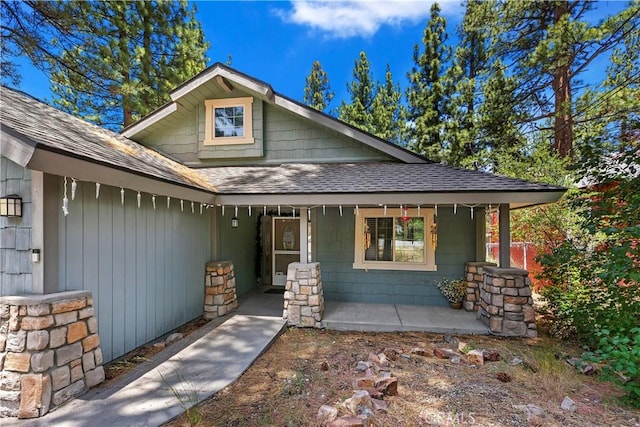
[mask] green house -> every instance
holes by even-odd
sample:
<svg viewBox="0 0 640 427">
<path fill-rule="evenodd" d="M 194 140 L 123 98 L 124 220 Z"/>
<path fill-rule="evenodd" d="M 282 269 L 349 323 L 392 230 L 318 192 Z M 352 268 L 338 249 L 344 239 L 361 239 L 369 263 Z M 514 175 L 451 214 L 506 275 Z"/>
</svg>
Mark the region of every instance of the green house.
<svg viewBox="0 0 640 427">
<path fill-rule="evenodd" d="M 485 210 L 496 209 L 500 212 L 502 266 L 508 266 L 509 209 L 554 202 L 565 192 L 563 188 L 440 165 L 276 93 L 269 84 L 217 63 L 172 91 L 170 102 L 117 134 L 72 117 L 13 89 L 2 88 L 0 196 L 16 194 L 22 198 L 23 216 L 0 218 L 2 244 L 0 296 L 53 294 L 69 291 L 91 291 L 100 331 L 104 361 L 111 360 L 202 314 L 204 265 L 213 259 L 233 262 L 238 296 L 263 287 L 284 287 L 289 263 L 319 262 L 326 302 L 341 301 L 439 306 L 447 303 L 433 283 L 444 277 L 462 277 L 466 262 L 485 260 Z"/>
</svg>

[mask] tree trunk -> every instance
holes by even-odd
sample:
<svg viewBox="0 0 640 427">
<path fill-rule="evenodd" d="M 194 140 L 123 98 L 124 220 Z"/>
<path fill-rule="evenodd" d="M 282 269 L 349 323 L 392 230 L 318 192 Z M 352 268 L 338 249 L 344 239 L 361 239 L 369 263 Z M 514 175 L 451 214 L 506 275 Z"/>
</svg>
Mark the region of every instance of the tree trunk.
<svg viewBox="0 0 640 427">
<path fill-rule="evenodd" d="M 552 87 L 554 92 L 555 99 L 554 110 L 555 124 L 554 128 L 555 134 L 553 149 L 561 158 L 571 157 L 573 153 L 573 127 L 571 106 L 572 106 L 570 59 L 564 56 L 561 56 L 556 59 L 556 67 L 554 71 Z M 556 24 L 566 15 L 569 13 L 569 6 L 567 2 L 561 1 L 557 1 L 554 7 L 554 20 Z"/>
</svg>

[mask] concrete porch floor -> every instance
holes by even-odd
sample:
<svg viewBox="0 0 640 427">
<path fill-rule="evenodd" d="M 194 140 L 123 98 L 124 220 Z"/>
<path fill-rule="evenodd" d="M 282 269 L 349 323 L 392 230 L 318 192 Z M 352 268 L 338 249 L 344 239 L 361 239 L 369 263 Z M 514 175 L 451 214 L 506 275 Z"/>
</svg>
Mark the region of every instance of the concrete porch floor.
<svg viewBox="0 0 640 427">
<path fill-rule="evenodd" d="M 327 329 L 380 332 L 409 331 L 417 331 L 441 333 L 472 334 L 489 334 L 488 328 L 481 322 L 477 320 L 474 312 L 468 312 L 462 309 L 456 310 L 446 307 L 384 304 L 375 304 L 329 301 L 325 301 L 325 310 L 323 323 Z M 269 316 L 281 316 L 283 308 L 283 294 L 267 294 L 260 288 L 244 296 L 239 298 L 238 314 Z"/>
</svg>

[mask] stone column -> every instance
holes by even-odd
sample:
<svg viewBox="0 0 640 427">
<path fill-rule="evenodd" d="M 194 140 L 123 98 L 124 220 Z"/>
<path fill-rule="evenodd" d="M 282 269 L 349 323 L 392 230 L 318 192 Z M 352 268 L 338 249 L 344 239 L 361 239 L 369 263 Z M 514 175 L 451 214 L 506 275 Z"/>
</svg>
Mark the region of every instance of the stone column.
<svg viewBox="0 0 640 427">
<path fill-rule="evenodd" d="M 477 317 L 485 323 L 493 334 L 507 336 L 519 336 L 536 337 L 537 333 L 529 278 L 526 270 L 511 268 L 502 268 L 487 266 L 484 269 L 484 280 L 480 292 L 480 306 Z"/>
<path fill-rule="evenodd" d="M 215 261 L 207 263 L 205 275 L 205 293 L 204 312 L 203 317 L 206 319 L 213 319 L 225 315 L 238 307 L 235 277 L 233 263 L 229 261 Z"/>
<path fill-rule="evenodd" d="M 100 342 L 91 291 L 69 291 L 56 294 L 0 297 L 0 417 L 36 418 L 45 415 L 51 408 L 61 404 L 103 381 L 105 377 Z"/>
<path fill-rule="evenodd" d="M 321 275 L 319 263 L 292 263 L 288 265 L 287 279 L 285 287 L 283 317 L 289 325 L 300 327 L 307 327 L 322 328 L 321 322 L 324 311 L 324 300 L 322 286 Z"/>
<path fill-rule="evenodd" d="M 465 265 L 465 277 L 467 292 L 463 301 L 465 310 L 470 311 L 475 311 L 477 312 L 480 306 L 480 289 L 482 286 L 484 279 L 484 267 L 492 266 L 496 267 L 496 263 L 484 262 L 467 262 Z"/>
</svg>

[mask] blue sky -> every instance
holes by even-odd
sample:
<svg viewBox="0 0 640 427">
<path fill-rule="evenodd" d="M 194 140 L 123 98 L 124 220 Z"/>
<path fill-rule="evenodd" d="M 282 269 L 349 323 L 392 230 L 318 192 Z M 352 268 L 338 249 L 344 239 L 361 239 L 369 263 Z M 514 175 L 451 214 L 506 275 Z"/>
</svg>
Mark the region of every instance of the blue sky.
<svg viewBox="0 0 640 427">
<path fill-rule="evenodd" d="M 315 60 L 319 60 L 327 73 L 336 96 L 329 109 L 337 108 L 341 99 L 347 99 L 346 83 L 351 80 L 354 62 L 361 50 L 367 53 L 375 79 L 383 80 L 386 63 L 390 64 L 395 79 L 404 88 L 407 83 L 406 73 L 413 65 L 412 55 L 414 44 L 420 43 L 432 1 L 360 1 L 315 2 L 303 1 L 197 1 L 197 17 L 202 23 L 206 38 L 211 44 L 208 54 L 211 64 L 217 61 L 225 62 L 230 54 L 233 68 L 271 84 L 277 92 L 298 100 L 302 99 L 305 80 Z M 41 99 L 51 99 L 47 77 L 31 67 L 27 61 L 23 61 L 21 90 Z M 440 2 L 443 15 L 447 18 L 449 33 L 453 34 L 455 26 L 459 24 L 463 11 L 460 0 Z M 624 8 L 627 3 L 620 1 L 599 2 L 598 11 L 594 16 L 598 19 Z M 591 79 L 601 81 L 607 64 L 606 58 L 591 64 Z"/>
<path fill-rule="evenodd" d="M 230 54 L 233 68 L 271 84 L 277 92 L 298 100 L 302 99 L 305 80 L 315 60 L 319 60 L 326 71 L 336 96 L 329 108 L 338 107 L 340 98 L 347 97 L 346 82 L 351 80 L 353 65 L 360 51 L 366 51 L 376 79 L 384 80 L 385 65 L 389 62 L 395 79 L 403 86 L 407 80 L 405 74 L 411 68 L 413 45 L 421 41 L 422 33 L 429 16 L 431 1 L 333 1 L 320 3 L 279 1 L 196 1 L 197 17 L 202 23 L 206 38 L 211 44 L 208 54 L 211 64 L 218 61 L 225 63 Z M 20 89 L 40 99 L 51 100 L 47 76 L 32 67 L 24 58 L 21 62 L 22 81 Z M 454 26 L 463 12 L 457 1 L 444 3 L 441 7 Z"/>
</svg>

